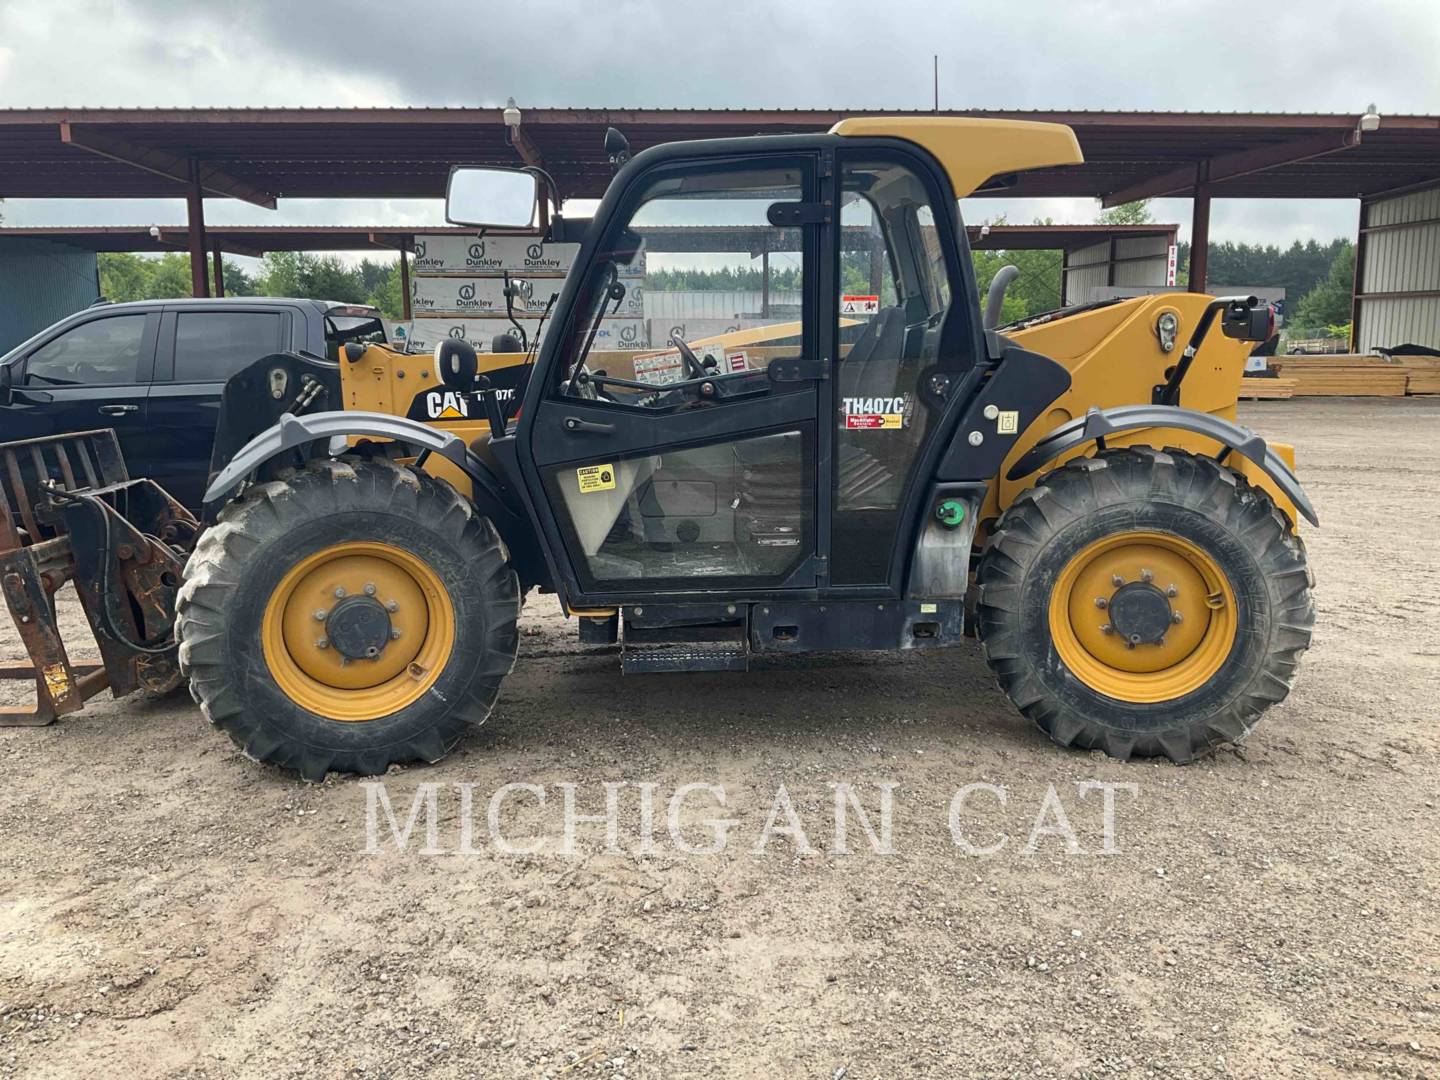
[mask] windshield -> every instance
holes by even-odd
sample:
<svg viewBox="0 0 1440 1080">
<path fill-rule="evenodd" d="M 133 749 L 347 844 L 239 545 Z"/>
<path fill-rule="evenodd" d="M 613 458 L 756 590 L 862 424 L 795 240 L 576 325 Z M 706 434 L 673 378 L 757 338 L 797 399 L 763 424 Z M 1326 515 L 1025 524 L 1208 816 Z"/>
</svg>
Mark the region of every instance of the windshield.
<svg viewBox="0 0 1440 1080">
<path fill-rule="evenodd" d="M 658 386 L 697 377 L 700 369 L 676 342 L 694 344 L 742 330 L 775 327 L 775 338 L 796 338 L 802 305 L 802 231 L 770 225 L 768 213 L 773 203 L 802 201 L 804 172 L 801 163 L 766 164 L 762 167 L 692 162 L 656 175 L 608 230 L 596 261 L 587 273 L 561 355 L 560 388 L 563 393 L 582 393 L 585 374 L 605 372 L 612 378 Z M 719 349 L 697 350 L 697 359 L 719 376 L 739 370 Z M 614 399 L 645 392 L 614 386 Z"/>
</svg>

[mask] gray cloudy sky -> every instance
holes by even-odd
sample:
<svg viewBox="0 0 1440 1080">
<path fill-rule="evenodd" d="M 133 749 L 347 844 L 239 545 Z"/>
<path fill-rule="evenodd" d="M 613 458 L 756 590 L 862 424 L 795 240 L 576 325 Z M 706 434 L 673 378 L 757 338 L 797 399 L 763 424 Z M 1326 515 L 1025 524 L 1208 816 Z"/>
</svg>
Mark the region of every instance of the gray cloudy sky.
<svg viewBox="0 0 1440 1080">
<path fill-rule="evenodd" d="M 1002 3 L 907 0 L 796 2 L 753 0 L 508 0 L 501 2 L 358 0 L 0 0 L 0 104 L 7 106 L 499 105 L 512 94 L 521 105 L 731 107 L 927 107 L 932 100 L 930 53 L 940 53 L 942 107 L 1066 108 L 1361 112 L 1372 100 L 1383 113 L 1440 113 L 1440 0 L 1207 0 L 1006 0 Z M 1219 201 L 1213 211 L 1212 238 L 1277 242 L 1354 233 L 1354 202 Z M 229 223 L 439 223 L 438 207 L 417 201 L 327 203 L 292 199 L 273 214 L 240 204 L 208 203 L 211 220 Z M 180 222 L 180 202 L 131 200 L 102 203 L 26 200 L 6 204 L 10 224 Z M 1093 200 L 986 201 L 967 207 L 967 218 L 1094 220 Z M 1189 201 L 1155 203 L 1156 218 L 1189 224 Z"/>
</svg>

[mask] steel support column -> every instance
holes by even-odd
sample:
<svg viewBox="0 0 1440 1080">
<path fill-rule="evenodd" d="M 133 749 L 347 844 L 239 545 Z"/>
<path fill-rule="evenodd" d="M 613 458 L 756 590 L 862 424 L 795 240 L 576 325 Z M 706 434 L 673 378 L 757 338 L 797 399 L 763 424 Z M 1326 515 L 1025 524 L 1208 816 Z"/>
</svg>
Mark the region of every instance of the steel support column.
<svg viewBox="0 0 1440 1080">
<path fill-rule="evenodd" d="M 213 265 L 214 293 L 217 298 L 223 298 L 225 294 L 223 268 L 223 257 L 221 248 L 217 245 L 213 248 Z"/>
<path fill-rule="evenodd" d="M 399 250 L 399 261 L 401 281 L 402 301 L 402 315 L 404 320 L 408 321 L 412 319 L 412 311 L 411 290 L 407 247 L 402 243 Z"/>
<path fill-rule="evenodd" d="M 190 173 L 190 184 L 187 196 L 187 230 L 189 255 L 192 278 L 192 296 L 197 297 L 209 297 L 210 293 L 206 263 L 207 259 L 207 249 L 204 220 L 203 195 L 198 162 L 191 158 L 189 163 Z"/>
<path fill-rule="evenodd" d="M 1360 204 L 1352 282 L 1351 325 L 1349 348 L 1352 354 L 1358 352 L 1362 305 L 1361 300 L 1364 281 L 1364 267 L 1368 230 L 1367 218 L 1371 204 L 1369 200 L 1362 198 Z"/>
<path fill-rule="evenodd" d="M 1191 249 L 1188 292 L 1206 292 L 1206 287 L 1211 196 L 1208 185 L 1201 184 L 1196 187 L 1194 196 L 1191 235 Z"/>
</svg>

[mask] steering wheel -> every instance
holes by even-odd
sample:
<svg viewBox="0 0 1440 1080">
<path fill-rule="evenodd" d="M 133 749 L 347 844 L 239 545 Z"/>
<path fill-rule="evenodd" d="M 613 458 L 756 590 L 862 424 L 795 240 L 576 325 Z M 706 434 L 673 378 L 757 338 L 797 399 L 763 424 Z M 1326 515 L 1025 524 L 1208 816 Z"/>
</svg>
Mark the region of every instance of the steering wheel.
<svg viewBox="0 0 1440 1080">
<path fill-rule="evenodd" d="M 671 342 L 679 351 L 686 374 L 688 378 L 697 379 L 707 378 L 710 374 L 703 366 L 689 345 L 678 335 L 672 335 Z"/>
</svg>

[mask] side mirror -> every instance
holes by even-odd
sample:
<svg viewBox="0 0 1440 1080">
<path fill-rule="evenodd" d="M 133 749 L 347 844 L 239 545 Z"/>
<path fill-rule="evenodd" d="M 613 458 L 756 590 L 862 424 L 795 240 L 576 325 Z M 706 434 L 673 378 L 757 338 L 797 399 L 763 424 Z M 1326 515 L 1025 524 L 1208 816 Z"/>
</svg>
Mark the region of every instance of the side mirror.
<svg viewBox="0 0 1440 1080">
<path fill-rule="evenodd" d="M 1231 302 L 1225 307 L 1222 319 L 1222 330 L 1225 336 L 1235 339 L 1256 342 L 1266 342 L 1275 332 L 1274 308 L 1267 303 L 1257 302 L 1253 297 L 1245 300 Z"/>
<path fill-rule="evenodd" d="M 451 169 L 447 183 L 446 204 L 446 220 L 452 224 L 502 228 L 529 228 L 536 219 L 540 195 L 539 178 L 531 171 L 483 166 L 456 166 Z"/>
</svg>

